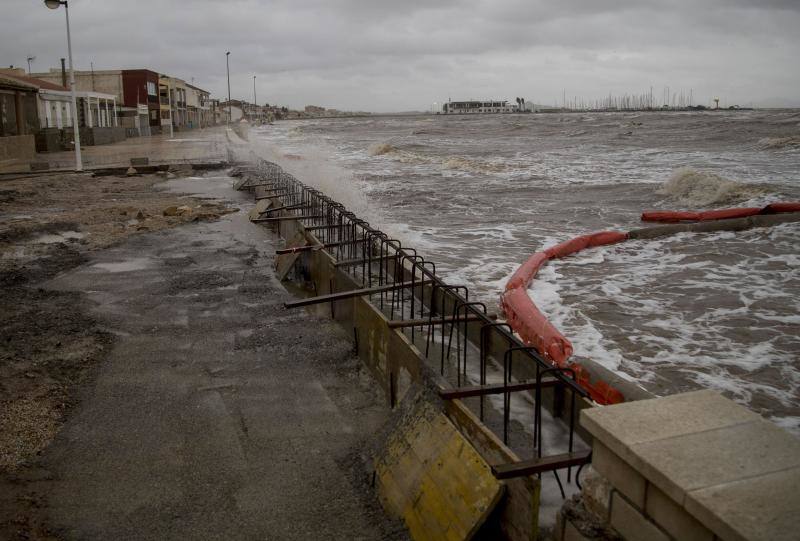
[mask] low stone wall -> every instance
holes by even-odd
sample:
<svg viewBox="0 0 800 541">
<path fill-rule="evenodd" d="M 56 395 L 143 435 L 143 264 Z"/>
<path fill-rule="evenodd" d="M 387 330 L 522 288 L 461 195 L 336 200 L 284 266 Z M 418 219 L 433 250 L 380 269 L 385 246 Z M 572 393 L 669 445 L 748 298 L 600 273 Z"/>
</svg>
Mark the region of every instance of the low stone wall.
<svg viewBox="0 0 800 541">
<path fill-rule="evenodd" d="M 111 144 L 125 140 L 126 136 L 126 129 L 123 127 L 96 127 L 90 129 L 92 133 L 93 143 L 91 144 L 98 145 Z"/>
<path fill-rule="evenodd" d="M 566 505 L 559 520 L 558 541 L 571 541 L 613 538 L 614 534 L 627 541 L 654 541 L 687 540 L 691 541 L 792 539 L 800 529 L 800 500 L 795 495 L 800 482 L 800 441 L 758 415 L 712 391 L 705 390 L 581 411 L 581 422 L 593 438 L 592 468 L 596 474 L 587 476 L 581 498 Z"/>
<path fill-rule="evenodd" d="M 36 150 L 36 143 L 34 135 L 28 134 L 29 135 L 9 136 L 0 137 L 0 160 L 17 160 L 22 163 L 29 162 L 35 158 Z"/>
<path fill-rule="evenodd" d="M 37 152 L 56 152 L 68 149 L 65 144 L 66 142 L 64 132 L 63 130 L 56 128 L 42 128 L 36 135 L 36 148 Z"/>
<path fill-rule="evenodd" d="M 81 127 L 79 131 L 82 146 L 90 146 L 110 144 L 126 140 L 126 128 L 122 127 L 95 127 L 89 128 L 85 127 Z M 67 147 L 72 149 L 73 133 L 72 129 L 63 130 Z"/>
</svg>

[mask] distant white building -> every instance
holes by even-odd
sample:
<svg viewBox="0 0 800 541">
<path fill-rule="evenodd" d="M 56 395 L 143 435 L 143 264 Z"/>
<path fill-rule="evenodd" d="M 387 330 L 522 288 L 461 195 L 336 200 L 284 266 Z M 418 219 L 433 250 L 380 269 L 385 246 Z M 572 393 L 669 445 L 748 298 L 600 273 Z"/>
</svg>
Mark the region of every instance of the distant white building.
<svg viewBox="0 0 800 541">
<path fill-rule="evenodd" d="M 464 114 L 497 113 L 510 113 L 517 112 L 518 108 L 517 104 L 509 104 L 507 100 L 497 101 L 496 100 L 486 101 L 471 100 L 469 101 L 450 101 L 444 104 L 442 110 L 444 114 Z"/>
</svg>

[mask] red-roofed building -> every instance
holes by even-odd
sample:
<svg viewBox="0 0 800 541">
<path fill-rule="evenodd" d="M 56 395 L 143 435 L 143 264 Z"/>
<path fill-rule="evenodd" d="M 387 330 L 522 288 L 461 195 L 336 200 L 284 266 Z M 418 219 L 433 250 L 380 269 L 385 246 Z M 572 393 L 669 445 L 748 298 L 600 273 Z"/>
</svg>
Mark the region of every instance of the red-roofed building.
<svg viewBox="0 0 800 541">
<path fill-rule="evenodd" d="M 22 69 L 0 69 L 0 77 L 35 88 L 36 94 L 38 125 L 30 131 L 36 134 L 36 143 L 38 151 L 51 151 L 71 148 L 73 135 L 72 124 L 72 104 L 71 93 L 67 88 L 52 81 L 26 75 Z M 76 95 L 78 123 L 81 133 L 81 142 L 85 145 L 104 144 L 124 140 L 125 132 L 123 128 L 118 128 L 116 109 L 116 95 L 91 91 L 78 91 Z"/>
<path fill-rule="evenodd" d="M 24 166 L 34 158 L 36 150 L 34 133 L 38 128 L 37 99 L 38 88 L 34 85 L 0 73 L 0 168 Z"/>
</svg>

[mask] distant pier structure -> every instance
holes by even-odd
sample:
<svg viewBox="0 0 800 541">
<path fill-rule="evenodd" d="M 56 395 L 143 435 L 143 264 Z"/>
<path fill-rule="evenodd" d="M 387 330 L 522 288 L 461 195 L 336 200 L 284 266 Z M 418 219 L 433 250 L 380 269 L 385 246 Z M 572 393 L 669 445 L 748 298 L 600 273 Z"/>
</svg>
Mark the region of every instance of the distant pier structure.
<svg viewBox="0 0 800 541">
<path fill-rule="evenodd" d="M 508 100 L 477 100 L 455 101 L 450 100 L 444 103 L 441 112 L 444 114 L 494 114 L 507 113 L 530 112 L 530 108 L 526 104 L 524 98 L 517 97 L 514 104 L 510 104 Z"/>
</svg>

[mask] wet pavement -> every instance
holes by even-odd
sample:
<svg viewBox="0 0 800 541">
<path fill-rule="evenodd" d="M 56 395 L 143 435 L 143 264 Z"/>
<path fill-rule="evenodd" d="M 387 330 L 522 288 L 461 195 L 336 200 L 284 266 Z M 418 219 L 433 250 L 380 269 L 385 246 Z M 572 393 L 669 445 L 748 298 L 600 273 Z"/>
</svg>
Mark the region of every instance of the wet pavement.
<svg viewBox="0 0 800 541">
<path fill-rule="evenodd" d="M 232 191 L 227 177 L 208 177 L 170 186 L 184 192 L 189 184 L 209 196 L 227 195 L 245 209 L 216 221 L 136 236 L 111 249 L 95 253 L 88 263 L 49 282 L 47 288 L 85 292 L 94 304 L 93 314 L 116 339 L 94 382 L 82 390 L 81 402 L 52 445 L 40 456 L 41 480 L 34 482 L 36 491 L 47 494 L 48 525 L 69 539 L 404 539 L 403 529 L 385 516 L 368 485 L 369 474 L 363 463 L 364 443 L 387 419 L 388 409 L 359 362 L 346 335 L 335 323 L 282 307 L 290 296 L 274 277 L 272 268 L 276 240 L 268 231 L 247 222 L 247 196 Z"/>
<path fill-rule="evenodd" d="M 169 134 L 128 138 L 117 143 L 102 145 L 82 146 L 81 151 L 84 169 L 115 166 L 130 166 L 130 158 L 149 158 L 150 163 L 166 164 L 219 162 L 228 159 L 227 149 L 229 142 L 225 125 L 208 128 L 174 132 L 171 137 Z M 50 170 L 75 170 L 75 155 L 73 150 L 55 152 L 37 153 L 33 162 L 39 164 L 47 164 Z M 16 161 L 0 163 L 0 174 L 30 171 L 29 164 Z"/>
</svg>

